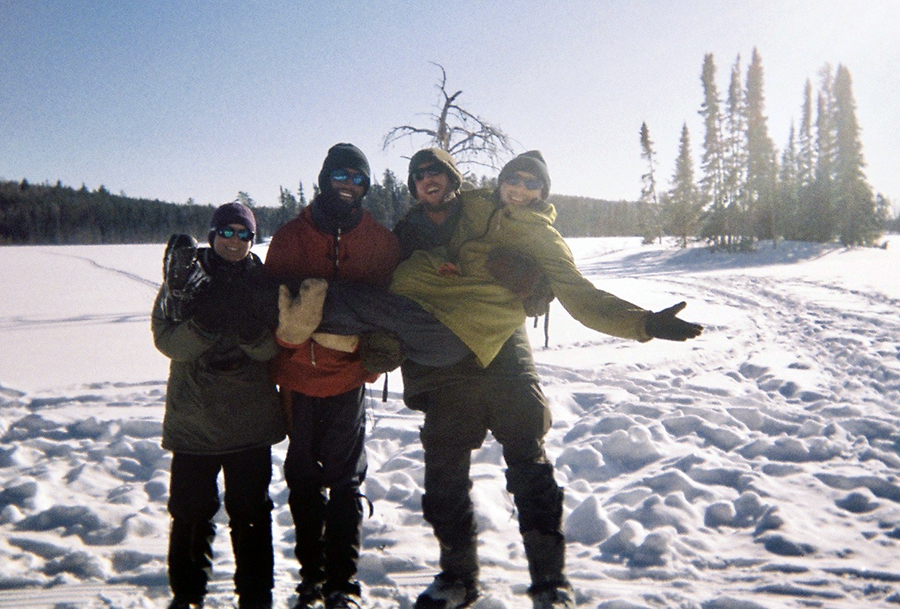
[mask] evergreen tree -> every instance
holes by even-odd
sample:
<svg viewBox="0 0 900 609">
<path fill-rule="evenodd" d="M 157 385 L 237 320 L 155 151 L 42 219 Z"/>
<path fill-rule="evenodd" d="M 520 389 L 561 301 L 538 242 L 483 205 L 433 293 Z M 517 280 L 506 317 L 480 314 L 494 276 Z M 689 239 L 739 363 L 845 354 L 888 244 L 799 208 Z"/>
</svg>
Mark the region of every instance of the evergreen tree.
<svg viewBox="0 0 900 609">
<path fill-rule="evenodd" d="M 831 242 L 837 234 L 836 203 L 834 193 L 836 138 L 834 123 L 834 84 L 831 65 L 826 64 L 820 71 L 821 82 L 817 102 L 816 133 L 816 161 L 814 181 L 809 193 L 809 209 L 807 239 L 819 242 Z"/>
<path fill-rule="evenodd" d="M 703 236 L 719 246 L 724 245 L 726 229 L 725 154 L 722 130 L 721 102 L 715 81 L 716 69 L 712 53 L 705 55 L 701 76 L 704 100 L 699 113 L 703 117 L 705 131 L 701 164 L 702 175 L 699 184 L 700 191 L 706 214 Z"/>
<path fill-rule="evenodd" d="M 800 194 L 801 190 L 800 173 L 801 162 L 796 139 L 794 125 L 792 124 L 790 129 L 788 142 L 782 153 L 778 183 L 778 195 L 780 202 L 781 212 L 779 222 L 776 226 L 776 235 L 790 239 L 797 239 L 802 221 L 800 206 Z"/>
<path fill-rule="evenodd" d="M 741 60 L 739 54 L 731 71 L 724 120 L 724 170 L 723 197 L 725 204 L 725 215 L 724 232 L 726 245 L 730 250 L 736 246 L 735 240 L 738 235 L 749 234 L 743 198 L 745 190 L 746 162 L 747 153 L 746 146 L 746 124 L 743 89 L 741 83 Z"/>
<path fill-rule="evenodd" d="M 834 80 L 834 109 L 833 122 L 835 131 L 834 184 L 834 192 L 840 214 L 838 229 L 841 242 L 845 245 L 871 245 L 880 235 L 883 218 L 879 217 L 872 189 L 867 182 L 864 172 L 865 165 L 856 114 L 856 106 L 852 91 L 852 80 L 848 69 L 839 63 Z"/>
<path fill-rule="evenodd" d="M 659 201 L 657 193 L 655 174 L 655 153 L 646 122 L 642 122 L 640 133 L 641 156 L 647 163 L 647 173 L 642 175 L 642 187 L 639 202 L 639 214 L 638 227 L 645 243 L 652 243 L 655 239 L 662 239 L 662 230 L 659 217 Z"/>
<path fill-rule="evenodd" d="M 764 104 L 762 61 L 758 51 L 754 48 L 750 65 L 748 69 L 745 99 L 747 155 L 747 166 L 745 199 L 749 216 L 753 226 L 753 232 L 748 235 L 741 235 L 752 239 L 744 246 L 751 246 L 753 238 L 771 239 L 775 237 L 774 229 L 778 213 L 776 193 L 777 163 L 774 145 L 768 133 Z"/>
<path fill-rule="evenodd" d="M 304 188 L 301 180 L 298 187 L 298 205 L 299 209 L 305 208 L 309 204 L 305 196 Z"/>
<path fill-rule="evenodd" d="M 668 234 L 678 237 L 682 247 L 687 247 L 689 238 L 694 236 L 698 227 L 702 203 L 699 191 L 694 180 L 693 162 L 691 158 L 689 130 L 685 122 L 682 130 L 679 153 L 676 162 L 671 191 L 667 192 L 663 205 L 665 221 L 665 227 Z"/>
<path fill-rule="evenodd" d="M 808 79 L 805 84 L 803 104 L 801 110 L 801 119 L 798 138 L 799 142 L 799 148 L 797 156 L 797 176 L 801 187 L 806 188 L 810 187 L 814 180 L 815 156 L 813 126 L 812 95 L 812 85 Z"/>
</svg>

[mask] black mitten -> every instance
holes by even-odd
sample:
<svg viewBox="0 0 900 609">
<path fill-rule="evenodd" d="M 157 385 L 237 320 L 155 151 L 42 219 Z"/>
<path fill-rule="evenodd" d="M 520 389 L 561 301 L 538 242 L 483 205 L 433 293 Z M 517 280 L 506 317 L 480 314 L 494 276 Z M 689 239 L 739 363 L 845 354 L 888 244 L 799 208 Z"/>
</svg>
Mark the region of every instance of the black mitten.
<svg viewBox="0 0 900 609">
<path fill-rule="evenodd" d="M 701 334 L 704 326 L 682 320 L 675 316 L 686 307 L 686 302 L 681 302 L 659 312 L 649 312 L 645 320 L 645 329 L 648 335 L 652 337 L 666 340 L 679 341 L 695 338 Z"/>
<path fill-rule="evenodd" d="M 191 317 L 195 300 L 209 282 L 209 277 L 197 258 L 197 242 L 192 236 L 184 234 L 175 234 L 170 237 L 165 250 L 163 261 L 163 274 L 165 293 L 163 304 L 164 315 L 170 321 L 179 322 Z"/>
<path fill-rule="evenodd" d="M 527 316 L 534 317 L 546 314 L 554 297 L 549 280 L 541 267 L 531 255 L 506 247 L 497 247 L 489 252 L 486 261 L 486 268 L 495 281 L 512 292 L 521 299 Z"/>
</svg>

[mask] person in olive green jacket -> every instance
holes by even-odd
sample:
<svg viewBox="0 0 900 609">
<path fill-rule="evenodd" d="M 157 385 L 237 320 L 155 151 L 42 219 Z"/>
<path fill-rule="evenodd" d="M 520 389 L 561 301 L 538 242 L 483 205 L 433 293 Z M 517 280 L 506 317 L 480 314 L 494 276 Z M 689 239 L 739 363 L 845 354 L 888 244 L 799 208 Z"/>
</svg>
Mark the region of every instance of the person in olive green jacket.
<svg viewBox="0 0 900 609">
<path fill-rule="evenodd" d="M 540 152 L 534 150 L 515 157 L 501 171 L 496 192 L 485 189 L 460 192 L 457 196 L 461 210 L 456 229 L 446 246 L 414 252 L 394 270 L 389 294 L 354 284 L 330 285 L 319 331 L 337 334 L 361 334 L 385 331 L 396 335 L 404 355 L 417 363 L 430 366 L 451 365 L 472 351 L 482 366 L 488 366 L 510 336 L 526 321 L 529 298 L 536 290 L 556 297 L 574 318 L 591 329 L 613 336 L 645 342 L 653 338 L 682 341 L 699 336 L 703 327 L 676 317 L 686 305 L 682 302 L 659 312 L 652 312 L 597 288 L 581 274 L 564 239 L 552 225 L 556 217 L 555 207 L 547 201 L 551 180 Z M 539 276 L 545 285 L 533 285 Z M 431 314 L 440 324 L 422 313 Z"/>
<path fill-rule="evenodd" d="M 261 260 L 250 250 L 257 224 L 251 210 L 237 201 L 220 206 L 213 214 L 209 236 L 210 248 L 197 248 L 192 237 L 174 235 L 166 252 L 166 279 L 155 301 L 151 319 L 154 342 L 159 351 L 171 359 L 161 446 L 173 452 L 168 507 L 172 520 L 168 553 L 168 575 L 174 598 L 169 608 L 180 609 L 202 606 L 212 563 L 212 543 L 215 533 L 214 517 L 220 506 L 217 477 L 224 470 L 225 506 L 228 516 L 236 567 L 234 579 L 240 609 L 271 608 L 274 568 L 271 523 L 272 502 L 268 493 L 271 476 L 271 446 L 285 438 L 285 421 L 274 383 L 269 379 L 268 362 L 279 352 L 272 329 L 274 291 L 263 285 Z M 188 284 L 201 286 L 189 302 L 180 302 L 172 286 L 172 275 L 189 277 Z M 181 252 L 170 251 L 172 243 L 188 243 L 185 269 L 171 263 Z"/>
<path fill-rule="evenodd" d="M 504 343 L 525 320 L 526 312 L 516 281 L 521 275 L 508 267 L 508 263 L 494 264 L 499 260 L 518 255 L 524 264 L 530 264 L 545 275 L 552 293 L 575 319 L 598 332 L 643 342 L 655 338 L 682 340 L 696 337 L 702 330 L 701 326 L 680 320 L 676 315 L 685 305 L 681 303 L 658 313 L 654 313 L 597 288 L 576 267 L 573 256 L 564 239 L 552 225 L 556 217 L 555 207 L 546 201 L 549 194 L 550 180 L 543 158 L 538 151 L 530 151 L 516 157 L 502 169 L 497 191 L 478 190 L 459 193 L 462 209 L 457 229 L 446 247 L 425 251 L 416 251 L 395 270 L 390 290 L 414 300 L 455 333 L 475 353 L 482 365 L 488 365 Z"/>
</svg>

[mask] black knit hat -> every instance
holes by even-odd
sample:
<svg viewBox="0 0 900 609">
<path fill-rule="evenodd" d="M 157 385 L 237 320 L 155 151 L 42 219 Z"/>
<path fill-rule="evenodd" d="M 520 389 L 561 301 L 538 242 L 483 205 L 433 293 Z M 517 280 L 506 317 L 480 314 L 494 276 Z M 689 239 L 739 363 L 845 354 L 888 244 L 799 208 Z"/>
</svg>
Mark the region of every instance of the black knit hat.
<svg viewBox="0 0 900 609">
<path fill-rule="evenodd" d="M 318 177 L 318 184 L 321 192 L 327 192 L 331 190 L 330 172 L 336 169 L 352 169 L 362 174 L 367 178 L 364 187 L 364 195 L 368 189 L 371 177 L 369 163 L 363 152 L 353 144 L 347 143 L 338 143 L 330 148 Z"/>
<path fill-rule="evenodd" d="M 499 180 L 502 181 L 508 176 L 518 171 L 522 171 L 532 174 L 543 182 L 542 199 L 546 199 L 549 195 L 551 182 L 547 166 L 541 153 L 537 149 L 520 154 L 504 166 L 499 175 Z"/>
<path fill-rule="evenodd" d="M 413 198 L 417 198 L 414 174 L 420 165 L 430 162 L 438 165 L 445 170 L 455 185 L 453 190 L 459 190 L 463 181 L 463 177 L 452 156 L 447 152 L 438 148 L 429 148 L 418 151 L 411 157 L 409 165 L 408 187 L 410 194 Z"/>
<path fill-rule="evenodd" d="M 250 208 L 237 201 L 233 201 L 222 205 L 216 209 L 211 218 L 208 238 L 211 246 L 213 243 L 216 229 L 227 227 L 232 224 L 240 224 L 254 233 L 256 232 L 257 225 L 254 213 Z"/>
</svg>

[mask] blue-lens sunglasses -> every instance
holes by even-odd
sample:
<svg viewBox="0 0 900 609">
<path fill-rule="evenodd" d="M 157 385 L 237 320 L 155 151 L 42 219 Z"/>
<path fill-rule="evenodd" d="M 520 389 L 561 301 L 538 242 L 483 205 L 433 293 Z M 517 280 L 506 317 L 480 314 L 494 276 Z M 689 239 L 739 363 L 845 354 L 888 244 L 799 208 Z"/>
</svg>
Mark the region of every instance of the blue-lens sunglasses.
<svg viewBox="0 0 900 609">
<path fill-rule="evenodd" d="M 236 229 L 229 227 L 221 227 L 215 229 L 216 234 L 227 239 L 234 237 L 235 235 L 242 241 L 248 242 L 252 240 L 254 236 L 254 232 L 246 228 Z"/>
<path fill-rule="evenodd" d="M 346 169 L 335 169 L 330 172 L 330 178 L 335 181 L 342 182 L 352 181 L 353 184 L 357 186 L 362 186 L 368 181 L 365 175 L 361 173 L 355 173 L 351 175 Z"/>
</svg>

